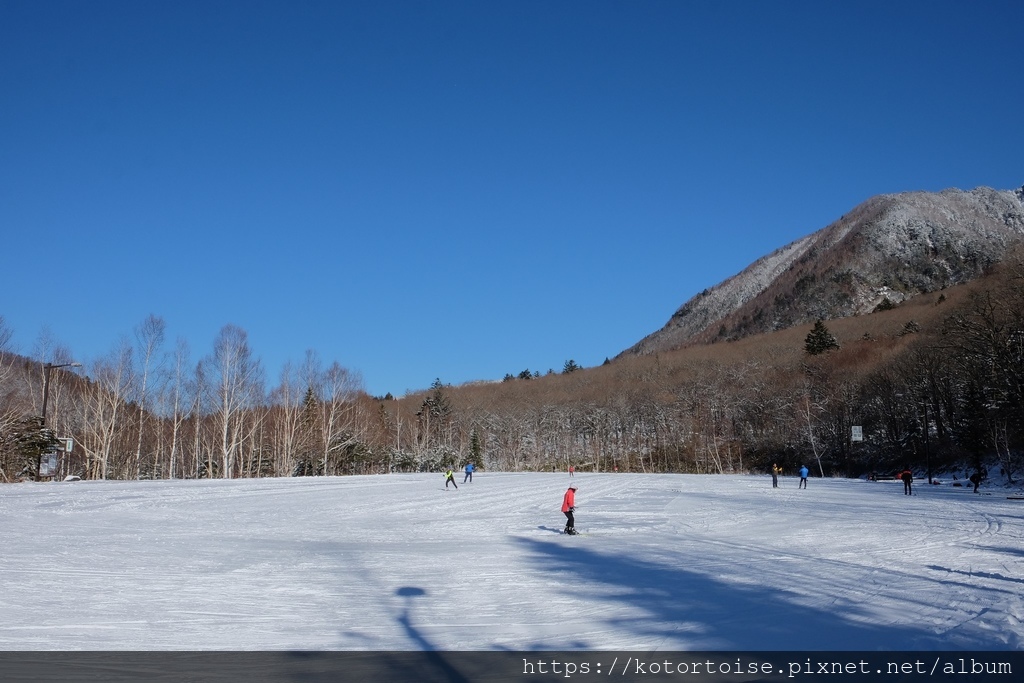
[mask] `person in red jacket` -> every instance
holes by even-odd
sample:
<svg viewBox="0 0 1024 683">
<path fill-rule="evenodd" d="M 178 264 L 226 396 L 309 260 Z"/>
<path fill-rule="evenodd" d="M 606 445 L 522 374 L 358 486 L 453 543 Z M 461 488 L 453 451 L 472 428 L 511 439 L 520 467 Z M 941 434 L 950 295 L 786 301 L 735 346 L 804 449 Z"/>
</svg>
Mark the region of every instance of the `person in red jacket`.
<svg viewBox="0 0 1024 683">
<path fill-rule="evenodd" d="M 565 534 L 573 535 L 577 533 L 574 527 L 574 522 L 575 494 L 577 488 L 575 484 L 571 484 L 564 495 L 562 507 L 562 512 L 567 516 L 567 522 L 564 531 Z"/>
<path fill-rule="evenodd" d="M 905 489 L 905 495 L 912 495 L 912 488 L 913 476 L 911 471 L 908 466 L 900 475 L 900 479 L 903 481 Z"/>
</svg>

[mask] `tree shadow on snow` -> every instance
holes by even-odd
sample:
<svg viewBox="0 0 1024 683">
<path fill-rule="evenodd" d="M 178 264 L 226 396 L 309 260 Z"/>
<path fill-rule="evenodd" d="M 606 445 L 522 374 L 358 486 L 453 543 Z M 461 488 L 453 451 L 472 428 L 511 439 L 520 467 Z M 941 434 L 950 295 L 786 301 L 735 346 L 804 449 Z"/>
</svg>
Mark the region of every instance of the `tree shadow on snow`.
<svg viewBox="0 0 1024 683">
<path fill-rule="evenodd" d="M 966 571 L 949 568 L 936 565 L 928 565 L 928 569 L 953 574 L 963 575 L 972 578 L 983 578 L 992 579 L 1016 583 L 1024 584 L 1024 579 L 1009 577 L 996 573 L 977 571 Z"/>
<path fill-rule="evenodd" d="M 1024 557 L 1024 548 L 1002 547 L 988 547 L 987 550 L 1011 555 L 1020 557 Z"/>
<path fill-rule="evenodd" d="M 651 648 L 689 650 L 936 650 L 948 646 L 928 631 L 908 625 L 889 625 L 873 622 L 878 618 L 868 611 L 845 605 L 840 614 L 799 604 L 798 584 L 790 591 L 728 583 L 681 568 L 687 560 L 681 553 L 678 566 L 627 557 L 599 554 L 577 544 L 570 546 L 522 537 L 517 541 L 532 551 L 541 570 L 556 575 L 566 594 L 586 610 L 586 604 L 617 603 L 629 606 L 634 616 L 609 618 L 606 626 L 640 636 Z"/>
</svg>

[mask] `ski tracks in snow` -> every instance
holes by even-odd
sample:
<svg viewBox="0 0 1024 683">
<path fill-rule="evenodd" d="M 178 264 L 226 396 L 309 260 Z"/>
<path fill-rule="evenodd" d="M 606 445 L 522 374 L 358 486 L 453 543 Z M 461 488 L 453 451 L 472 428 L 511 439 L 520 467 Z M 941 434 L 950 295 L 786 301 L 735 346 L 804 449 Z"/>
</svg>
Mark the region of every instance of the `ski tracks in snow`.
<svg viewBox="0 0 1024 683">
<path fill-rule="evenodd" d="M 822 649 L 995 649 L 1024 647 L 1024 506 L 995 496 L 978 496 L 950 487 L 926 487 L 910 498 L 886 482 L 812 479 L 806 491 L 784 476 L 775 490 L 767 476 L 724 476 L 567 473 L 478 473 L 472 481 L 446 491 L 441 473 L 263 480 L 27 484 L 5 487 L 0 498 L 1 587 L 19 599 L 0 601 L 0 646 L 9 649 L 605 649 L 818 647 Z M 577 525 L 586 536 L 562 536 L 561 498 L 570 483 L 578 484 Z"/>
</svg>

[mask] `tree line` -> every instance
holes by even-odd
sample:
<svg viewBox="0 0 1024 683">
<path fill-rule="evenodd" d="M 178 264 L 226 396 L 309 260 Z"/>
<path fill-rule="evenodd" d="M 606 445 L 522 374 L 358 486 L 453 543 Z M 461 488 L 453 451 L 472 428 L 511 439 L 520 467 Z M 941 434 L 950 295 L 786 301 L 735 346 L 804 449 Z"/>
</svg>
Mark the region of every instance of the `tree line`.
<svg viewBox="0 0 1024 683">
<path fill-rule="evenodd" d="M 1024 267 L 1016 257 L 958 293 L 921 295 L 910 320 L 907 303 L 871 314 L 817 323 L 814 327 L 608 362 L 592 369 L 567 364 L 562 373 L 527 373 L 496 382 L 451 386 L 438 379 L 430 388 L 398 398 L 368 396 L 357 373 L 308 351 L 301 363 L 285 365 L 271 387 L 243 329 L 228 324 L 218 333 L 208 354 L 194 362 L 184 341 L 167 349 L 165 321 L 152 315 L 134 329 L 134 337 L 80 369 L 51 369 L 46 424 L 42 425 L 43 359 L 56 366 L 72 359 L 70 351 L 41 339 L 33 360 L 5 352 L 0 357 L 0 479 L 32 478 L 42 453 L 59 449 L 71 437 L 72 451 L 60 453 L 53 476 L 98 479 L 225 478 L 435 471 L 472 462 L 484 470 L 558 470 L 569 466 L 600 471 L 718 473 L 767 471 L 773 462 L 794 470 L 804 463 L 819 475 L 857 476 L 910 466 L 922 473 L 976 469 L 997 462 L 1005 478 L 1020 476 L 1024 443 Z M 0 351 L 11 338 L 0 320 Z M 860 427 L 864 441 L 854 441 L 853 427 Z"/>
</svg>

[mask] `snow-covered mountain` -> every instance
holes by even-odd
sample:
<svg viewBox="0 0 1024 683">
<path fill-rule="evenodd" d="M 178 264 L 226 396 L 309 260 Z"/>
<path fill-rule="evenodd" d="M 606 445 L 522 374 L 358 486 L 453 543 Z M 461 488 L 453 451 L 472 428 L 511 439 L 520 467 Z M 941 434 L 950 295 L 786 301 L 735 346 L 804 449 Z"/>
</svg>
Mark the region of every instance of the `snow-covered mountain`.
<svg viewBox="0 0 1024 683">
<path fill-rule="evenodd" d="M 751 264 L 738 274 L 690 299 L 674 313 L 666 325 L 619 355 L 644 354 L 669 350 L 690 344 L 737 338 L 810 322 L 867 313 L 884 303 L 897 304 L 915 295 L 972 280 L 1002 258 L 1010 246 L 1024 239 L 1024 188 L 1012 192 L 980 187 L 970 191 L 951 189 L 937 193 L 915 192 L 875 196 L 827 227 L 783 247 Z"/>
</svg>

